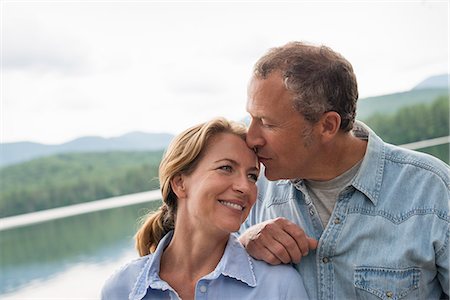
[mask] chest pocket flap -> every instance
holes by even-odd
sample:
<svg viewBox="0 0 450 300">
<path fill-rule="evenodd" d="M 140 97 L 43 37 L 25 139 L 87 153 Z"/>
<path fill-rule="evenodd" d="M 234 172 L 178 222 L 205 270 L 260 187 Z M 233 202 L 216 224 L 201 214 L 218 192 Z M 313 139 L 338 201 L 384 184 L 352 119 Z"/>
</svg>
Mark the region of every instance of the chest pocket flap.
<svg viewBox="0 0 450 300">
<path fill-rule="evenodd" d="M 415 268 L 398 269 L 374 267 L 363 266 L 361 267 L 356 267 L 354 275 L 354 284 L 357 289 L 357 293 L 359 298 L 365 299 L 370 297 L 367 293 L 374 295 L 378 298 L 390 300 L 401 299 L 407 296 L 415 299 L 414 295 L 418 296 L 418 288 L 420 277 L 420 270 Z"/>
</svg>

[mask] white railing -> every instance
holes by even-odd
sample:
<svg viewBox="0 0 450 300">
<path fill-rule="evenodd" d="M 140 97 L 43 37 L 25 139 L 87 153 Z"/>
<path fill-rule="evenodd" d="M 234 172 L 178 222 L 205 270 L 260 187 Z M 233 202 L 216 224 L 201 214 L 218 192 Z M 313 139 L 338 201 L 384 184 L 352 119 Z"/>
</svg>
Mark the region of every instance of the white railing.
<svg viewBox="0 0 450 300">
<path fill-rule="evenodd" d="M 67 217 L 103 210 L 147 202 L 154 201 L 161 199 L 161 194 L 159 190 L 150 191 L 132 194 L 88 202 L 57 208 L 40 211 L 8 217 L 0 219 L 0 231 L 12 228 L 24 226 L 43 222 L 61 218 Z"/>
<path fill-rule="evenodd" d="M 57 208 L 40 211 L 14 216 L 4 218 L 0 218 L 0 231 L 9 229 L 43 222 L 66 217 L 103 210 L 131 205 L 141 203 L 159 200 L 161 199 L 161 194 L 159 190 L 150 191 L 126 195 L 122 196 L 88 202 Z M 450 143 L 450 136 L 446 136 L 423 141 L 400 145 L 398 146 L 414 150 Z"/>
<path fill-rule="evenodd" d="M 435 138 L 427 140 L 410 143 L 401 145 L 399 146 L 401 147 L 413 150 L 421 149 L 433 146 L 441 145 L 443 144 L 450 143 L 450 136 L 445 136 L 443 137 Z"/>
</svg>

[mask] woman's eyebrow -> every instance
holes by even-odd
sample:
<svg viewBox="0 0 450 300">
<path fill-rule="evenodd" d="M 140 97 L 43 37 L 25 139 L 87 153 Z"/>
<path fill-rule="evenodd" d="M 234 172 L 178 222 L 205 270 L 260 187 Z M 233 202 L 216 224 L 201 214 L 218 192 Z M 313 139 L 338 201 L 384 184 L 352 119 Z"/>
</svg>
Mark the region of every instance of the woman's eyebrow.
<svg viewBox="0 0 450 300">
<path fill-rule="evenodd" d="M 236 161 L 232 159 L 227 158 L 221 159 L 220 159 L 214 162 L 216 163 L 223 162 L 225 161 L 230 163 L 234 165 L 238 165 L 240 164 Z M 258 171 L 259 173 L 259 168 L 257 167 L 253 166 L 247 169 L 249 171 Z"/>
<path fill-rule="evenodd" d="M 216 163 L 226 161 L 230 163 L 235 165 L 239 165 L 240 164 L 236 161 L 232 159 L 226 158 L 222 158 L 224 159 L 220 159 L 214 162 Z"/>
</svg>

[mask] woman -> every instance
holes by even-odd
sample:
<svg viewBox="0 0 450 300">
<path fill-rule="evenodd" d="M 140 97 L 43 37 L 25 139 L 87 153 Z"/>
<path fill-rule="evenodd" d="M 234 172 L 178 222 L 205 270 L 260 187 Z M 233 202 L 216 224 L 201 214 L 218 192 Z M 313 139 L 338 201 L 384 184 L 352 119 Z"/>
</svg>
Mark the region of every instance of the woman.
<svg viewBox="0 0 450 300">
<path fill-rule="evenodd" d="M 300 277 L 293 267 L 287 265 L 271 266 L 261 261 L 257 261 L 250 257 L 232 232 L 237 232 L 256 200 L 257 191 L 256 182 L 259 172 L 259 166 L 256 155 L 245 143 L 246 130 L 244 126 L 219 118 L 188 129 L 175 138 L 164 155 L 160 165 L 159 174 L 163 203 L 158 212 L 149 216 L 136 235 L 137 250 L 142 257 L 128 264 L 110 278 L 105 285 L 102 292 L 102 299 L 294 299 L 303 299 L 307 297 Z"/>
</svg>

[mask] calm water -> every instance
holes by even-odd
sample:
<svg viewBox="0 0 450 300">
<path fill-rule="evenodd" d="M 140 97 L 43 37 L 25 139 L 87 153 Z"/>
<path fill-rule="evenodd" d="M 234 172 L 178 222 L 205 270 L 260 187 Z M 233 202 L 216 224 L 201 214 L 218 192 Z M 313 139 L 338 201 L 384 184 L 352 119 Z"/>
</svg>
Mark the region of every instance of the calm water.
<svg viewBox="0 0 450 300">
<path fill-rule="evenodd" d="M 130 206 L 76 216 L 47 222 L 26 227 L 0 231 L 0 299 L 98 299 L 100 289 L 107 277 L 124 263 L 137 256 L 134 246 L 133 236 L 137 227 L 137 220 L 149 211 L 159 207 L 160 201 Z"/>
</svg>

